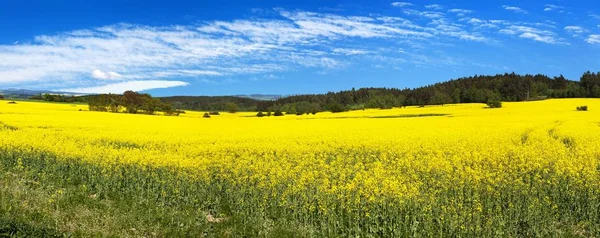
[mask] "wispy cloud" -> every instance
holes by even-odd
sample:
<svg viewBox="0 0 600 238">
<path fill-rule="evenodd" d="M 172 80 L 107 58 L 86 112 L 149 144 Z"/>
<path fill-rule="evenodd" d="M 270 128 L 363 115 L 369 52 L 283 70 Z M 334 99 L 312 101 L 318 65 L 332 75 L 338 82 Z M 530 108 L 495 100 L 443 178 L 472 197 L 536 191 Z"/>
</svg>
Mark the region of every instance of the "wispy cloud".
<svg viewBox="0 0 600 238">
<path fill-rule="evenodd" d="M 147 80 L 143 81 L 131 81 L 118 83 L 114 83 L 100 86 L 87 87 L 75 88 L 67 88 L 59 89 L 59 91 L 79 93 L 122 93 L 124 88 L 125 89 L 136 91 L 142 91 L 151 89 L 166 88 L 182 86 L 186 86 L 189 84 L 187 82 L 177 81 L 151 80 Z"/>
<path fill-rule="evenodd" d="M 395 7 L 404 7 L 413 6 L 413 4 L 408 2 L 392 2 L 391 5 Z"/>
<path fill-rule="evenodd" d="M 446 15 L 442 12 L 430 11 L 421 11 L 409 9 L 405 10 L 403 12 L 408 15 L 418 16 L 426 18 L 432 18 L 430 19 L 441 18 L 445 16 Z"/>
<path fill-rule="evenodd" d="M 502 7 L 506 10 L 518 13 L 522 13 L 524 14 L 528 13 L 527 11 L 522 9 L 519 7 L 507 5 L 503 5 Z"/>
<path fill-rule="evenodd" d="M 473 13 L 473 11 L 472 10 L 462 9 L 451 9 L 449 10 L 448 11 L 448 12 L 453 13 L 460 17 L 464 16 L 468 14 Z"/>
<path fill-rule="evenodd" d="M 269 13 L 243 19 L 224 21 L 209 21 L 186 25 L 156 26 L 129 24 L 118 24 L 78 30 L 50 35 L 39 35 L 30 40 L 0 46 L 0 86 L 31 85 L 50 85 L 79 92 L 100 92 L 134 90 L 146 90 L 154 88 L 185 86 L 191 83 L 214 83 L 223 80 L 261 78 L 270 75 L 301 70 L 324 72 L 345 69 L 365 61 L 375 61 L 374 65 L 390 65 L 386 62 L 394 62 L 393 68 L 400 64 L 437 65 L 443 64 L 431 58 L 432 52 L 442 51 L 444 47 L 452 47 L 462 41 L 489 43 L 496 43 L 504 35 L 550 44 L 569 44 L 555 32 L 564 27 L 564 31 L 581 35 L 588 32 L 579 32 L 575 26 L 560 26 L 552 22 L 522 22 L 487 19 L 470 10 L 454 8 L 447 11 L 433 3 L 420 10 L 404 8 L 392 16 L 370 14 L 362 16 L 311 12 L 302 10 L 270 9 Z M 585 40 L 589 43 L 597 44 L 598 36 L 591 35 Z M 394 2 L 392 6 L 407 7 L 413 4 L 405 2 Z M 462 60 L 455 58 L 444 61 L 446 65 Z"/>
<path fill-rule="evenodd" d="M 549 11 L 557 11 L 561 13 L 565 11 L 561 9 L 565 9 L 564 8 L 563 6 L 560 6 L 552 4 L 545 4 L 545 6 L 544 11 L 548 12 Z"/>
<path fill-rule="evenodd" d="M 567 26 L 563 28 L 568 33 L 575 37 L 578 37 L 586 31 L 585 29 L 579 26 Z"/>
<path fill-rule="evenodd" d="M 508 27 L 501 30 L 499 32 L 504 34 L 513 35 L 526 39 L 530 39 L 536 41 L 551 44 L 563 44 L 568 45 L 568 43 L 562 39 L 557 37 L 555 33 L 549 30 L 544 30 L 529 26 L 517 25 L 509 25 Z"/>
<path fill-rule="evenodd" d="M 586 42 L 587 42 L 591 44 L 600 44 L 600 34 L 592 34 L 594 35 L 590 35 L 586 40 Z"/>
<path fill-rule="evenodd" d="M 444 9 L 444 6 L 443 6 L 439 4 L 431 4 L 429 5 L 425 5 L 425 8 L 429 9 L 440 10 Z"/>
</svg>

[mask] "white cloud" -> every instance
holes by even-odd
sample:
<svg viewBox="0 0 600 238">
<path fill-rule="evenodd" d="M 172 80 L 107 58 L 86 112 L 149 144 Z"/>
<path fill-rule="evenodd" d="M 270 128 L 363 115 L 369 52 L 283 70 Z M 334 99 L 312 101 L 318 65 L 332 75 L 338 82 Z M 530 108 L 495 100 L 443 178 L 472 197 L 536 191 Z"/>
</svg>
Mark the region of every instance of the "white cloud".
<svg viewBox="0 0 600 238">
<path fill-rule="evenodd" d="M 465 16 L 467 14 L 469 14 L 473 12 L 472 10 L 462 9 L 451 9 L 449 10 L 448 11 L 448 12 L 453 13 L 460 17 Z"/>
<path fill-rule="evenodd" d="M 529 32 L 525 32 L 518 36 L 522 38 L 531 39 L 537 41 L 551 44 L 555 44 L 557 43 L 555 39 L 554 38 L 550 36 L 546 36 L 540 35 L 533 33 Z"/>
<path fill-rule="evenodd" d="M 370 51 L 358 49 L 337 48 L 336 48 L 332 50 L 334 51 L 332 52 L 346 55 L 362 55 L 371 53 Z"/>
<path fill-rule="evenodd" d="M 590 35 L 586 40 L 586 42 L 587 42 L 591 44 L 600 44 L 600 34 L 592 34 L 594 35 Z"/>
<path fill-rule="evenodd" d="M 68 92 L 93 94 L 94 93 L 122 93 L 128 90 L 137 91 L 141 91 L 153 89 L 164 88 L 168 88 L 182 86 L 186 86 L 189 84 L 187 82 L 177 81 L 151 80 L 147 80 L 145 81 L 132 81 L 116 83 L 99 86 L 88 87 L 74 88 L 70 88 L 60 89 L 60 91 Z"/>
<path fill-rule="evenodd" d="M 524 14 L 528 13 L 528 12 L 524 10 L 519 7 L 506 5 L 501 6 L 506 10 L 511 11 L 518 13 L 524 13 Z"/>
<path fill-rule="evenodd" d="M 276 9 L 270 13 L 278 15 L 270 18 L 254 18 L 226 21 L 210 21 L 190 25 L 168 26 L 155 26 L 120 24 L 77 30 L 51 35 L 41 35 L 23 43 L 0 45 L 0 87 L 19 85 L 58 85 L 62 88 L 85 90 L 128 85 L 164 86 L 152 82 L 208 81 L 217 83 L 224 79 L 257 77 L 288 71 L 307 70 L 319 71 L 345 68 L 362 59 L 371 60 L 376 53 L 398 54 L 397 50 L 388 50 L 403 48 L 405 53 L 425 54 L 455 44 L 455 40 L 485 42 L 496 42 L 493 28 L 498 28 L 500 33 L 547 43 L 559 44 L 566 43 L 550 30 L 555 24 L 501 20 L 491 20 L 464 16 L 474 11 L 464 9 L 436 10 L 438 6 L 428 5 L 426 10 L 401 9 L 405 17 L 375 15 L 354 16 Z M 112 80 L 119 83 L 99 86 L 100 80 Z M 396 2 L 394 6 L 403 7 L 413 5 L 406 2 Z"/>
<path fill-rule="evenodd" d="M 429 9 L 440 10 L 444 9 L 444 7 L 442 5 L 438 4 L 431 4 L 429 5 L 425 5 L 425 8 Z"/>
<path fill-rule="evenodd" d="M 554 32 L 529 26 L 515 25 L 509 25 L 508 27 L 499 31 L 499 33 L 511 35 L 518 35 L 518 37 L 526 39 L 530 39 L 536 41 L 551 44 L 563 44 L 568 45 L 568 43 L 562 39 L 558 38 Z M 535 23 L 531 25 L 536 25 Z"/>
<path fill-rule="evenodd" d="M 412 3 L 404 2 L 394 2 L 390 4 L 395 7 L 402 7 L 413 6 L 413 4 Z"/>
<path fill-rule="evenodd" d="M 579 36 L 585 32 L 587 31 L 583 28 L 579 26 L 567 26 L 563 28 L 565 29 L 564 30 L 572 35 L 576 37 Z"/>
<path fill-rule="evenodd" d="M 562 6 L 560 6 L 552 4 L 545 4 L 544 12 L 545 11 L 552 11 L 559 10 L 560 13 L 565 12 L 562 10 L 560 10 L 565 8 Z"/>
<path fill-rule="evenodd" d="M 600 15 L 596 14 L 590 14 L 589 16 L 594 19 L 600 20 Z"/>
<path fill-rule="evenodd" d="M 97 70 L 92 71 L 91 76 L 96 79 L 109 80 L 118 80 L 124 77 L 120 74 L 112 71 L 108 72 L 104 72 L 100 70 L 96 69 Z"/>
<path fill-rule="evenodd" d="M 479 19 L 477 18 L 472 18 L 468 19 L 463 19 L 468 23 L 473 25 L 474 27 L 479 28 L 498 28 L 499 26 L 495 23 L 491 21 Z"/>
<path fill-rule="evenodd" d="M 432 19 L 441 18 L 445 16 L 445 14 L 441 12 L 429 11 L 420 11 L 409 9 L 405 10 L 403 12 L 408 15 L 418 16 Z"/>
</svg>

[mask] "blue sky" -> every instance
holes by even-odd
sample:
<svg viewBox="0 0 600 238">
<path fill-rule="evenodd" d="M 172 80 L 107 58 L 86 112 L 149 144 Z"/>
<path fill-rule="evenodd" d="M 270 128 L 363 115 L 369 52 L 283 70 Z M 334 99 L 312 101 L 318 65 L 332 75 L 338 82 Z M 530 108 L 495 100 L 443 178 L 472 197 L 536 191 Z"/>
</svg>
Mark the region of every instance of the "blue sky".
<svg viewBox="0 0 600 238">
<path fill-rule="evenodd" d="M 321 93 L 363 87 L 417 87 L 464 76 L 513 72 L 556 76 L 561 74 L 576 81 L 585 70 L 600 71 L 600 9 L 594 1 L 549 0 L 545 1 L 376 1 L 233 1 L 229 0 L 209 1 L 82 1 L 60 1 L 4 0 L 0 10 L 0 88 L 48 89 L 88 93 L 122 92 L 129 89 L 149 92 L 155 95 L 205 95 Z"/>
</svg>

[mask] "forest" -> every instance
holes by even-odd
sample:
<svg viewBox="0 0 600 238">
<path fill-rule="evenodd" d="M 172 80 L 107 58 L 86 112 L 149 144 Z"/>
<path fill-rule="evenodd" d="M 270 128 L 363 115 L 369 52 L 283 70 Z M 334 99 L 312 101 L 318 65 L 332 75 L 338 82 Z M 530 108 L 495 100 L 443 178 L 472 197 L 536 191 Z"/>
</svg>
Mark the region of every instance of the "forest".
<svg viewBox="0 0 600 238">
<path fill-rule="evenodd" d="M 587 72 L 583 73 L 579 81 L 569 80 L 562 75 L 552 78 L 542 74 L 532 75 L 522 75 L 511 73 L 485 76 L 478 75 L 456 79 L 412 89 L 384 88 L 361 88 L 323 94 L 309 94 L 288 96 L 275 100 L 268 101 L 224 96 L 218 97 L 164 97 L 160 99 L 182 109 L 208 111 L 225 109 L 226 103 L 234 103 L 238 105 L 240 111 L 273 111 L 277 109 L 297 111 L 299 106 L 311 111 L 318 110 L 338 111 L 353 110 L 368 108 L 379 108 L 383 109 L 395 107 L 408 106 L 440 105 L 452 103 L 487 103 L 491 100 L 508 101 L 506 102 L 540 100 L 548 98 L 600 98 L 600 73 Z"/>
</svg>

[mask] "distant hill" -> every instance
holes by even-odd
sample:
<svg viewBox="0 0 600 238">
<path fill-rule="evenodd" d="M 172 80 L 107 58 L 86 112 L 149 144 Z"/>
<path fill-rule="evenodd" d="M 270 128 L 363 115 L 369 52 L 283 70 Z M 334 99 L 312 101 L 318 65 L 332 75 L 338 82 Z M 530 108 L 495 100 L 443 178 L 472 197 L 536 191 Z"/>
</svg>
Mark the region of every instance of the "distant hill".
<svg viewBox="0 0 600 238">
<path fill-rule="evenodd" d="M 249 95 L 232 95 L 235 97 L 248 98 L 258 100 L 271 101 L 279 99 L 283 97 L 282 95 L 271 95 L 255 94 L 251 94 Z"/>
<path fill-rule="evenodd" d="M 84 95 L 79 93 L 61 92 L 56 91 L 40 90 L 15 89 L 0 89 L 0 94 L 4 95 L 7 98 L 24 99 L 28 99 L 33 96 L 38 96 L 41 94 L 55 94 L 67 96 L 79 96 Z"/>
</svg>

